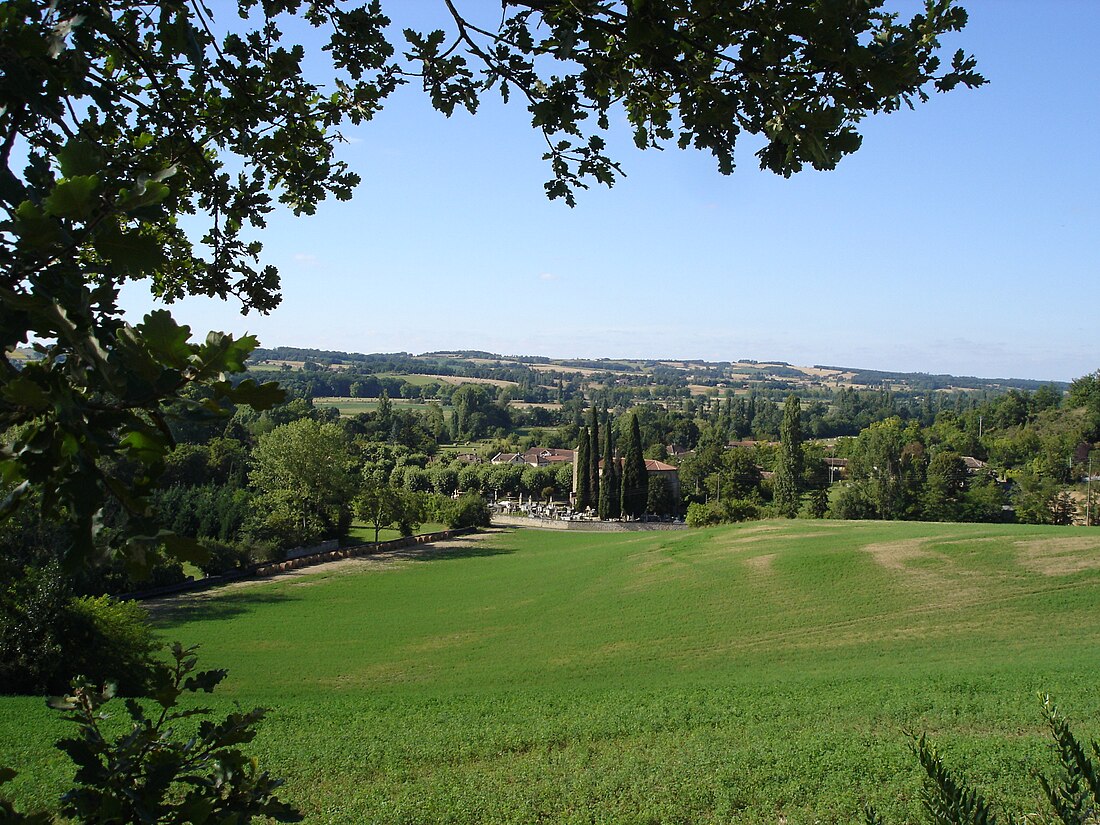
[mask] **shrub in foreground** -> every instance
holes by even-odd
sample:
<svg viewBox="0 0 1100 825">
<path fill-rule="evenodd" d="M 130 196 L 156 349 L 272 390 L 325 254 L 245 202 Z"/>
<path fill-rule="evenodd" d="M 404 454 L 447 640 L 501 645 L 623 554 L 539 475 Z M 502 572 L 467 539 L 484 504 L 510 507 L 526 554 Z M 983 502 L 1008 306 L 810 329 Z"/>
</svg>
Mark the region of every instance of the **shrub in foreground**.
<svg viewBox="0 0 1100 825">
<path fill-rule="evenodd" d="M 1053 811 L 1053 817 L 1029 815 L 1015 817 L 1006 811 L 1005 822 L 1059 822 L 1065 825 L 1094 825 L 1100 821 L 1100 771 L 1092 756 L 1100 758 L 1100 744 L 1091 743 L 1091 754 L 1075 737 L 1065 716 L 1061 714 L 1049 696 L 1042 696 L 1043 711 L 1052 737 L 1059 764 L 1058 775 L 1052 778 L 1036 773 L 1037 779 Z M 969 786 L 966 780 L 952 773 L 935 747 L 922 735 L 912 737 L 911 747 L 926 775 L 922 803 L 927 820 L 935 825 L 994 825 L 998 820 L 995 808 L 979 791 Z M 865 812 L 865 825 L 886 825 L 873 807 L 868 806 Z"/>
<path fill-rule="evenodd" d="M 63 795 L 61 813 L 75 822 L 99 825 L 126 825 L 130 823 L 220 823 L 242 825 L 262 816 L 282 822 L 301 821 L 301 814 L 275 796 L 283 781 L 258 770 L 256 763 L 236 747 L 253 740 L 257 723 L 267 714 L 263 708 L 231 713 L 220 723 L 204 719 L 193 727 L 188 718 L 210 716 L 205 708 L 179 709 L 179 698 L 185 693 L 210 692 L 226 677 L 226 670 L 196 671 L 195 647 L 185 649 L 177 643 L 172 648 L 172 662 L 158 666 L 150 692 L 153 713 L 132 698 L 124 703 L 131 722 L 130 730 L 111 741 L 100 723 L 109 716 L 102 709 L 114 696 L 114 685 L 99 688 L 86 681 L 75 683 L 70 694 L 50 701 L 51 706 L 66 713 L 65 718 L 77 726 L 76 734 L 57 743 L 78 767 L 74 788 Z M 0 798 L 0 822 L 36 825 L 52 821 L 48 814 L 20 814 Z M 0 768 L 0 785 L 15 775 L 10 769 Z M 189 735 L 177 732 L 177 728 L 193 729 Z"/>
</svg>

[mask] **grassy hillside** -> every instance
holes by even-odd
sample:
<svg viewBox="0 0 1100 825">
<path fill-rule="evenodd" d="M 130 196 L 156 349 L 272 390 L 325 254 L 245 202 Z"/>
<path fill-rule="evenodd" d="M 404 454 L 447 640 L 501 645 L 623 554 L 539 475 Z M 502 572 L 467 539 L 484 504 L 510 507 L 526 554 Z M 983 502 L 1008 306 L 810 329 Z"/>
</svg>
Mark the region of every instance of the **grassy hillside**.
<svg viewBox="0 0 1100 825">
<path fill-rule="evenodd" d="M 440 558 L 383 569 L 364 563 L 335 572 L 247 587 L 181 606 L 160 618 L 165 638 L 203 643 L 205 666 L 228 666 L 232 673 L 215 706 L 264 704 L 275 708 L 252 748 L 266 766 L 288 778 L 288 795 L 317 822 L 776 822 L 851 822 L 867 800 L 897 821 L 917 819 L 919 781 L 902 730 L 927 730 L 979 784 L 1024 811 L 1040 810 L 1038 788 L 1027 772 L 1049 760 L 1034 693 L 1049 690 L 1072 714 L 1082 735 L 1100 735 L 1100 534 L 1056 528 L 896 523 L 768 522 L 682 533 L 601 535 L 521 531 L 497 535 Z M 0 762 L 25 766 L 16 788 L 25 800 L 47 800 L 65 765 L 40 744 L 60 730 L 38 700 L 0 699 Z"/>
</svg>

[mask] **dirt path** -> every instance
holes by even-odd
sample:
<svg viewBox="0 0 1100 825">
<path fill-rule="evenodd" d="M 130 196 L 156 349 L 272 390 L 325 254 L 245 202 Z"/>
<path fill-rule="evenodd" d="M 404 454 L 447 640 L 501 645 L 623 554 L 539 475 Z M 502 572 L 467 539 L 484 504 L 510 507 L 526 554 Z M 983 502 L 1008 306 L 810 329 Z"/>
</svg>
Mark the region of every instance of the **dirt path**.
<svg viewBox="0 0 1100 825">
<path fill-rule="evenodd" d="M 414 562 L 452 555 L 476 554 L 488 539 L 513 531 L 506 528 L 480 528 L 478 532 L 426 544 L 419 544 L 369 555 L 336 560 L 260 577 L 245 578 L 205 590 L 181 593 L 142 602 L 152 618 L 169 613 L 183 605 L 221 597 L 234 591 L 278 581 L 288 581 L 293 584 L 306 585 L 314 582 L 302 580 L 312 577 L 398 569 Z"/>
</svg>

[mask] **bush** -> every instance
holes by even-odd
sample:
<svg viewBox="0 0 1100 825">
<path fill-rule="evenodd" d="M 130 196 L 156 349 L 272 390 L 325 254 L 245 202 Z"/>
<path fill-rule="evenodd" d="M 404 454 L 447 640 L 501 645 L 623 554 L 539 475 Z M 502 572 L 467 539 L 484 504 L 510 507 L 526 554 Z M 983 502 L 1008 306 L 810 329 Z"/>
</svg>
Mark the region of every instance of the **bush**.
<svg viewBox="0 0 1100 825">
<path fill-rule="evenodd" d="M 467 494 L 454 501 L 446 511 L 444 520 L 449 529 L 459 529 L 469 527 L 488 527 L 490 523 L 490 514 L 486 500 L 479 495 Z"/>
<path fill-rule="evenodd" d="M 1093 762 L 1088 750 L 1075 737 L 1065 716 L 1061 714 L 1049 696 L 1041 696 L 1043 712 L 1054 743 L 1054 751 L 1060 764 L 1057 778 L 1051 778 L 1032 770 L 1057 818 L 1026 816 L 1017 819 L 1008 814 L 1007 822 L 1060 822 L 1066 825 L 1094 825 L 1100 815 L 1100 767 Z M 925 783 L 921 799 L 927 820 L 935 825 L 993 825 L 997 820 L 994 807 L 977 789 L 971 788 L 965 780 L 952 773 L 937 750 L 923 735 L 911 737 L 911 749 L 925 773 Z M 886 825 L 871 805 L 865 811 L 865 825 Z M 1092 754 L 1100 756 L 1100 746 L 1094 741 L 1091 746 Z"/>
<path fill-rule="evenodd" d="M 701 527 L 725 523 L 731 523 L 761 518 L 760 506 L 755 501 L 744 499 L 730 499 L 722 501 L 712 501 L 705 504 L 693 503 L 688 506 L 685 522 L 692 527 Z"/>
<path fill-rule="evenodd" d="M 244 545 L 234 545 L 219 541 L 208 540 L 202 542 L 203 547 L 210 553 L 208 559 L 199 566 L 203 573 L 208 576 L 220 575 L 247 567 L 253 561 L 248 547 Z"/>
<path fill-rule="evenodd" d="M 67 606 L 67 636 L 63 641 L 66 652 L 64 672 L 67 678 L 82 677 L 96 684 L 116 682 L 122 695 L 141 695 L 151 682 L 155 664 L 153 656 L 160 647 L 149 625 L 146 611 L 136 602 L 119 601 L 107 596 L 75 598 Z"/>
<path fill-rule="evenodd" d="M 836 495 L 829 511 L 832 518 L 854 520 L 878 518 L 878 513 L 874 505 L 866 496 L 862 488 L 851 483 L 845 483 Z"/>
<path fill-rule="evenodd" d="M 280 562 L 286 559 L 286 550 L 276 543 L 256 539 L 258 540 L 249 540 L 242 544 L 252 561 L 258 563 Z"/>
<path fill-rule="evenodd" d="M 75 676 L 82 675 L 94 680 L 116 680 L 127 694 L 139 693 L 147 684 L 153 665 L 152 657 L 158 646 L 148 625 L 145 611 L 135 603 L 117 601 L 108 596 L 73 598 L 65 578 L 56 564 L 40 570 L 29 569 L 0 592 L 0 683 L 5 693 L 33 695 L 62 692 Z"/>
<path fill-rule="evenodd" d="M 66 606 L 71 598 L 71 590 L 58 565 L 54 563 L 42 569 L 29 568 L 5 582 L 0 589 L 0 689 L 3 693 L 20 694 L 40 694 L 61 689 L 68 681 L 62 674 L 66 652 L 62 647 L 68 631 L 65 626 Z"/>
<path fill-rule="evenodd" d="M 690 527 L 699 528 L 718 524 L 722 522 L 721 512 L 715 503 L 702 503 L 692 502 L 687 509 L 685 521 Z"/>
</svg>

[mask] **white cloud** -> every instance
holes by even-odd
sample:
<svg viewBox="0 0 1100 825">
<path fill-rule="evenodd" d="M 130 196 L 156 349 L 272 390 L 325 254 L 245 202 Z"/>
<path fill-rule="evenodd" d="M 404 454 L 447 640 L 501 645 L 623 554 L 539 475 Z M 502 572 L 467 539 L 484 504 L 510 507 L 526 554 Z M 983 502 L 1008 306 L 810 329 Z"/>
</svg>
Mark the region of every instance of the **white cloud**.
<svg viewBox="0 0 1100 825">
<path fill-rule="evenodd" d="M 538 274 L 538 279 L 545 282 L 551 282 L 559 280 L 559 276 L 556 274 L 548 272 L 543 272 Z"/>
</svg>

